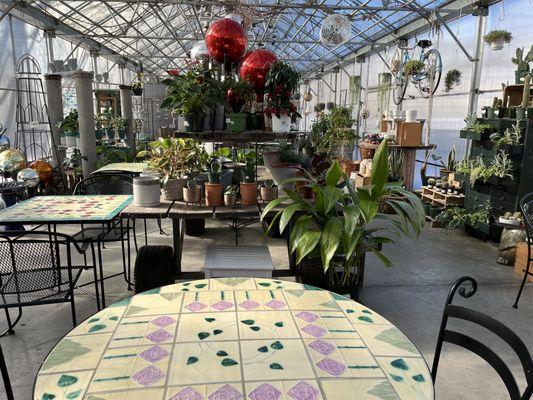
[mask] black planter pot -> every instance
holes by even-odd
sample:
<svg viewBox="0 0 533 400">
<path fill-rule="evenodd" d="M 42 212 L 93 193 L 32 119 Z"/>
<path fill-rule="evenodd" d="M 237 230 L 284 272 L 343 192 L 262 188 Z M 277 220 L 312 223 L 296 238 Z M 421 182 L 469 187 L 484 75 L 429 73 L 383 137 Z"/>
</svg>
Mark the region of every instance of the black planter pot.
<svg viewBox="0 0 533 400">
<path fill-rule="evenodd" d="M 143 89 L 141 88 L 134 88 L 136 89 L 132 89 L 132 91 L 133 95 L 137 96 L 141 96 L 143 91 Z"/>
<path fill-rule="evenodd" d="M 282 235 L 280 232 L 278 223 L 275 223 L 271 230 L 269 231 L 267 236 L 274 238 L 280 239 L 284 237 L 286 235 Z M 265 217 L 262 222 L 262 226 L 264 231 L 266 232 L 271 223 L 272 223 L 273 217 Z"/>
<path fill-rule="evenodd" d="M 205 219 L 186 219 L 184 220 L 185 226 L 185 233 L 189 236 L 199 236 L 205 233 Z"/>
<path fill-rule="evenodd" d="M 201 114 L 200 115 L 196 114 L 191 114 L 193 115 L 187 115 L 184 117 L 185 121 L 185 128 L 187 132 L 202 132 L 204 127 L 204 123 L 205 115 Z"/>
</svg>

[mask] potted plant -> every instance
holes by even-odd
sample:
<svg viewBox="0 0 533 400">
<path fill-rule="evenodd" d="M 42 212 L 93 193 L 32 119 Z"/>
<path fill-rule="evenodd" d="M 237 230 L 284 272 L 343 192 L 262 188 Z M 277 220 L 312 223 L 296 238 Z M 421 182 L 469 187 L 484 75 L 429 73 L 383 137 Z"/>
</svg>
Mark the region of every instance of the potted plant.
<svg viewBox="0 0 533 400">
<path fill-rule="evenodd" d="M 131 84 L 131 88 L 133 95 L 137 96 L 141 96 L 143 91 L 143 86 L 141 81 L 139 80 L 136 81 Z"/>
<path fill-rule="evenodd" d="M 419 60 L 409 60 L 404 64 L 403 71 L 406 76 L 413 76 L 417 75 L 422 72 L 422 71 L 425 67 L 425 63 Z"/>
<path fill-rule="evenodd" d="M 77 147 L 76 138 L 79 130 L 78 113 L 77 109 L 72 109 L 62 121 L 58 122 L 57 127 L 63 129 L 66 138 L 65 142 L 67 147 Z"/>
<path fill-rule="evenodd" d="M 229 79 L 224 82 L 224 86 L 227 96 L 226 98 L 228 106 L 231 111 L 230 113 L 226 113 L 226 120 L 227 130 L 234 132 L 243 132 L 246 128 L 246 122 L 248 115 L 242 108 L 253 100 L 255 96 L 254 87 L 253 83 L 243 79 L 238 81 L 231 79 Z"/>
<path fill-rule="evenodd" d="M 278 198 L 278 189 L 277 185 L 275 185 L 274 181 L 269 179 L 264 182 L 260 187 L 260 193 L 262 201 L 270 201 L 275 199 Z"/>
<path fill-rule="evenodd" d="M 247 154 L 245 167 L 243 173 L 243 180 L 240 184 L 241 202 L 242 206 L 251 206 L 257 204 L 257 194 L 256 175 L 256 171 L 255 160 Z"/>
<path fill-rule="evenodd" d="M 524 57 L 524 48 L 517 48 L 515 52 L 516 56 L 511 58 L 511 61 L 517 66 L 517 70 L 515 72 L 515 83 L 519 84 L 523 82 L 525 77 L 530 71 L 529 63 L 533 60 L 533 44 L 532 46 L 526 55 Z"/>
<path fill-rule="evenodd" d="M 105 114 L 100 113 L 95 115 L 94 114 L 95 132 L 95 136 L 97 140 L 101 140 L 108 126 L 108 123 L 107 118 Z"/>
<path fill-rule="evenodd" d="M 352 128 L 355 121 L 352 117 L 352 112 L 351 108 L 338 106 L 332 109 L 329 115 L 330 128 L 328 133 L 329 137 L 330 153 L 330 157 L 335 157 L 343 159 L 352 159 L 356 139 L 357 139 L 356 131 Z"/>
<path fill-rule="evenodd" d="M 224 193 L 224 204 L 225 206 L 229 206 L 231 207 L 236 205 L 237 198 L 237 194 L 240 188 L 236 185 L 230 184 L 225 188 Z"/>
<path fill-rule="evenodd" d="M 205 119 L 224 98 L 222 87 L 220 82 L 213 77 L 212 71 L 204 67 L 199 63 L 194 63 L 189 70 L 183 73 L 174 73 L 168 78 L 161 82 L 167 86 L 166 96 L 161 105 L 162 108 L 166 108 L 174 111 L 179 115 L 184 116 L 186 131 L 199 132 L 203 131 Z"/>
<path fill-rule="evenodd" d="M 300 73 L 290 65 L 284 62 L 279 61 L 271 65 L 266 77 L 266 84 L 265 91 L 267 94 L 266 98 L 267 108 L 272 117 L 272 130 L 275 132 L 290 132 L 291 117 L 302 117 L 296 111 L 296 107 L 291 101 L 291 95 L 297 89 L 300 78 Z"/>
<path fill-rule="evenodd" d="M 129 122 L 127 118 L 120 116 L 115 116 L 112 121 L 113 127 L 115 130 L 115 132 L 119 139 L 124 139 L 126 136 L 126 129 L 129 125 Z"/>
<path fill-rule="evenodd" d="M 492 30 L 483 37 L 484 41 L 489 44 L 492 50 L 499 50 L 503 49 L 504 43 L 510 43 L 512 39 L 512 35 L 509 31 L 503 30 Z"/>
<path fill-rule="evenodd" d="M 526 118 L 526 110 L 528 109 L 529 103 L 530 90 L 531 82 L 531 74 L 527 73 L 524 78 L 523 96 L 521 104 L 516 109 L 516 119 L 519 120 L 525 120 Z"/>
<path fill-rule="evenodd" d="M 222 165 L 220 162 L 214 161 L 210 165 L 207 173 L 208 175 L 208 182 L 205 183 L 205 198 L 207 206 L 220 206 L 222 203 L 222 186 L 220 180 Z"/>
<path fill-rule="evenodd" d="M 365 251 L 372 251 L 387 267 L 393 264 L 381 251 L 380 244 L 392 242 L 387 233 L 403 233 L 417 238 L 425 223 L 424 211 L 421 200 L 414 194 L 395 184 L 388 184 L 388 151 L 387 142 L 383 141 L 376 152 L 370 186 L 363 186 L 354 189 L 348 178 L 342 171 L 338 163 L 334 162 L 328 170 L 323 184 L 308 181 L 319 200 L 312 204 L 292 189 L 285 189 L 286 195 L 270 202 L 262 212 L 261 219 L 267 217 L 275 207 L 281 204 L 286 205 L 283 210 L 277 212 L 271 226 L 278 223 L 281 232 L 285 231 L 290 221 L 294 218 L 294 224 L 289 237 L 291 253 L 296 253 L 296 260 L 300 268 L 301 282 L 317 285 L 341 294 L 349 293 L 356 298 L 357 286 L 361 278 L 361 269 Z M 401 222 L 393 219 L 395 229 L 385 227 L 370 229 L 369 225 L 378 217 L 378 210 L 381 204 L 388 204 L 400 216 Z M 346 191 L 338 187 L 339 182 L 344 183 Z"/>
<path fill-rule="evenodd" d="M 183 200 L 187 203 L 196 203 L 200 204 L 201 202 L 201 189 L 194 179 L 191 179 L 187 181 L 186 186 L 183 187 Z"/>
<path fill-rule="evenodd" d="M 167 200 L 171 201 L 183 199 L 183 188 L 187 181 L 192 178 L 194 172 L 200 170 L 202 160 L 205 159 L 205 151 L 200 147 L 199 143 L 191 139 L 171 138 L 161 138 L 157 141 L 149 143 L 149 148 L 136 154 L 138 158 L 142 158 L 146 157 L 148 164 L 156 170 L 163 176 L 162 183 L 162 187 L 163 197 Z"/>
<path fill-rule="evenodd" d="M 450 69 L 447 73 L 445 77 L 445 92 L 449 92 L 454 88 L 461 84 L 462 74 L 459 70 L 455 69 Z"/>
</svg>

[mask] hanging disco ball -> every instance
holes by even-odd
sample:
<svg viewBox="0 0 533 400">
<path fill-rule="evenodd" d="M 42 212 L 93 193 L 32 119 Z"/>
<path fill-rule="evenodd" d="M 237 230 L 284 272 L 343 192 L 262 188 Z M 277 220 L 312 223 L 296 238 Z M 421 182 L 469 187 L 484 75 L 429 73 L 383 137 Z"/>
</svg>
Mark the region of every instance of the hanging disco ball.
<svg viewBox="0 0 533 400">
<path fill-rule="evenodd" d="M 263 49 L 255 49 L 250 51 L 243 57 L 239 70 L 239 75 L 241 78 L 253 83 L 255 87 L 256 94 L 261 95 L 263 94 L 265 88 L 266 76 L 270 69 L 271 65 L 277 61 L 277 58 L 275 54 L 269 50 Z"/>
<path fill-rule="evenodd" d="M 194 44 L 190 51 L 190 57 L 192 61 L 197 60 L 201 58 L 205 58 L 209 56 L 209 53 L 206 45 L 205 40 L 200 40 Z"/>
<path fill-rule="evenodd" d="M 40 180 L 39 175 L 39 173 L 35 170 L 31 168 L 25 168 L 21 170 L 20 170 L 17 175 L 17 181 L 26 184 L 27 187 L 33 188 L 37 186 Z"/>
<path fill-rule="evenodd" d="M 30 165 L 30 168 L 35 169 L 38 174 L 41 181 L 47 185 L 51 183 L 53 176 L 53 169 L 51 165 L 47 161 L 41 160 L 35 160 L 37 161 L 33 161 Z"/>
<path fill-rule="evenodd" d="M 207 31 L 205 39 L 209 55 L 218 62 L 222 63 L 226 61 L 233 63 L 239 61 L 246 50 L 248 43 L 246 32 L 242 26 L 234 20 L 227 18 L 223 18 L 212 23 Z"/>
<path fill-rule="evenodd" d="M 23 152 L 17 149 L 8 149 L 0 152 L 0 172 L 6 176 L 12 175 L 20 170 L 25 167 L 26 162 L 26 158 Z"/>
<path fill-rule="evenodd" d="M 327 46 L 336 46 L 344 44 L 349 40 L 351 33 L 351 22 L 347 16 L 338 14 L 332 14 L 324 19 L 320 32 L 320 42 Z"/>
</svg>

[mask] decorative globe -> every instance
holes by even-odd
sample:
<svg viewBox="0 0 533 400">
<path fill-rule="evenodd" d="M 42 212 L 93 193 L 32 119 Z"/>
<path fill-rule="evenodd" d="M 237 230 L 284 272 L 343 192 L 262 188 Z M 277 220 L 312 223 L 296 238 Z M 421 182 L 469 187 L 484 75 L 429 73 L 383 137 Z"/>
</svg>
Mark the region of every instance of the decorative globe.
<svg viewBox="0 0 533 400">
<path fill-rule="evenodd" d="M 0 152 L 0 172 L 5 175 L 12 175 L 25 167 L 26 162 L 26 158 L 23 152 L 17 149 L 8 149 Z"/>
<path fill-rule="evenodd" d="M 266 76 L 270 69 L 271 65 L 277 61 L 277 58 L 275 54 L 269 50 L 263 49 L 256 49 L 249 51 L 243 58 L 239 70 L 239 74 L 242 79 L 245 79 L 253 83 L 255 87 L 256 94 L 260 95 L 263 94 L 265 88 Z"/>
<path fill-rule="evenodd" d="M 223 18 L 212 23 L 207 31 L 205 39 L 209 55 L 218 62 L 222 63 L 226 61 L 233 63 L 238 61 L 243 55 L 246 50 L 248 43 L 246 32 L 242 26 L 234 20 L 227 18 Z"/>
<path fill-rule="evenodd" d="M 0 152 L 1 152 L 10 148 L 10 139 L 5 134 L 1 134 L 0 137 Z"/>
<path fill-rule="evenodd" d="M 210 56 L 206 45 L 205 40 L 200 40 L 194 44 L 190 51 L 190 56 L 191 60 L 196 60 Z"/>
<path fill-rule="evenodd" d="M 332 14 L 324 19 L 320 32 L 320 41 L 327 46 L 338 46 L 344 44 L 349 40 L 351 33 L 351 23 L 349 19 L 346 15 Z"/>
<path fill-rule="evenodd" d="M 37 171 L 31 168 L 25 168 L 21 170 L 20 170 L 17 175 L 17 181 L 21 182 L 27 185 L 28 187 L 33 188 L 38 185 L 39 181 L 40 181 L 39 174 Z"/>
<path fill-rule="evenodd" d="M 53 176 L 53 169 L 51 165 L 47 161 L 41 160 L 35 160 L 37 161 L 33 161 L 30 165 L 30 168 L 36 170 L 38 174 L 41 181 L 47 185 L 51 183 Z"/>
<path fill-rule="evenodd" d="M 309 102 L 313 99 L 313 96 L 311 92 L 306 92 L 308 93 L 305 93 L 303 97 L 304 101 Z"/>
<path fill-rule="evenodd" d="M 5 207 L 6 209 L 6 204 L 3 198 L 0 195 L 0 210 L 4 209 Z"/>
<path fill-rule="evenodd" d="M 232 13 L 230 13 L 225 16 L 225 18 L 227 18 L 233 20 L 238 23 L 238 24 L 243 25 L 243 19 L 240 15 Z"/>
</svg>

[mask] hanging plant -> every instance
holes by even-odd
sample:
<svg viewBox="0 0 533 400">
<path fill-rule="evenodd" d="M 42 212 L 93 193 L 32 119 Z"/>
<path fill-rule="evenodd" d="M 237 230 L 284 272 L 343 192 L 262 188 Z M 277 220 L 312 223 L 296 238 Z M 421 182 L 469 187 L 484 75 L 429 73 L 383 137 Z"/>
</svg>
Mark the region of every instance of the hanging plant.
<svg viewBox="0 0 533 400">
<path fill-rule="evenodd" d="M 462 75 L 461 71 L 460 71 L 456 69 L 452 69 L 447 72 L 447 73 L 445 77 L 445 92 L 449 92 L 454 88 L 461 84 Z"/>
<path fill-rule="evenodd" d="M 425 65 L 422 61 L 418 60 L 410 60 L 404 64 L 404 74 L 409 76 L 413 76 L 418 74 L 424 69 Z"/>
<path fill-rule="evenodd" d="M 490 45 L 491 49 L 496 50 L 502 50 L 504 43 L 510 43 L 513 38 L 511 32 L 504 30 L 493 30 L 486 34 L 483 39 L 486 43 Z"/>
<path fill-rule="evenodd" d="M 361 82 L 361 76 L 350 76 L 349 79 L 349 85 L 350 101 L 352 106 L 357 105 L 355 104 L 359 103 L 360 98 Z"/>
<path fill-rule="evenodd" d="M 389 105 L 389 96 L 391 88 L 392 77 L 391 73 L 386 72 L 378 74 L 378 104 L 380 113 L 388 109 Z"/>
</svg>

